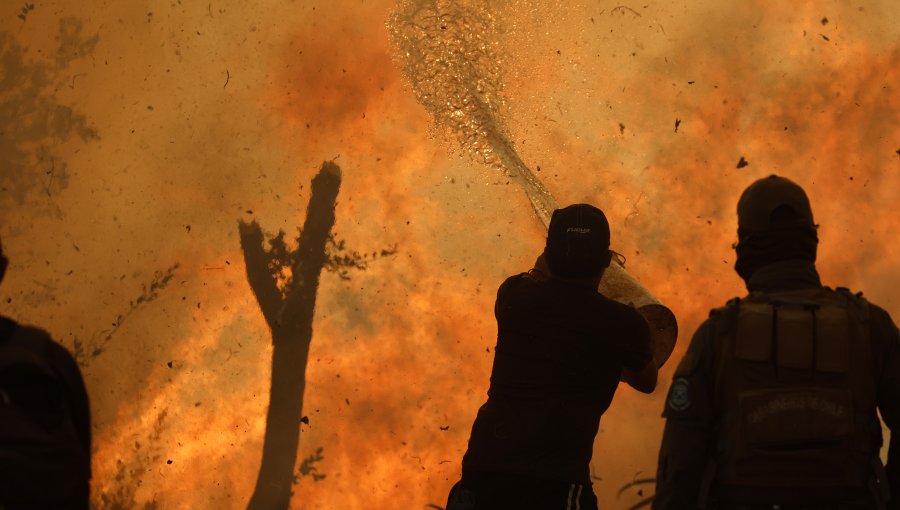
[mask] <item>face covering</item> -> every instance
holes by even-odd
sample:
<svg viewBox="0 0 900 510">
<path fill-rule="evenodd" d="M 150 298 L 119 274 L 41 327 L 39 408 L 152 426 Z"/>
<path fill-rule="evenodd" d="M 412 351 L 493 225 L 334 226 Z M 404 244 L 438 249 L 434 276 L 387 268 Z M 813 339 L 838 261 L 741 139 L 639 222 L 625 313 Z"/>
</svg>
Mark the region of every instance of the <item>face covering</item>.
<svg viewBox="0 0 900 510">
<path fill-rule="evenodd" d="M 739 241 L 734 247 L 737 253 L 737 260 L 735 264 L 735 270 L 746 283 L 755 271 L 772 263 L 787 260 L 804 260 L 815 263 L 818 241 L 817 230 L 807 227 L 787 227 L 760 231 L 750 231 L 743 229 L 738 229 Z"/>
</svg>

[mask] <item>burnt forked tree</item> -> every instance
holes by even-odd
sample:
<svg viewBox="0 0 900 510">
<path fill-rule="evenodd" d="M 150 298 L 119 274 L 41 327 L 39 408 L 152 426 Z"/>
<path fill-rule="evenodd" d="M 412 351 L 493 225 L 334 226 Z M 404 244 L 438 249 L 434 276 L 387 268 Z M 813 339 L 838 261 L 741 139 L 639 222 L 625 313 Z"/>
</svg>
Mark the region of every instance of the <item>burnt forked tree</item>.
<svg viewBox="0 0 900 510">
<path fill-rule="evenodd" d="M 286 510 L 289 506 L 294 478 L 294 470 L 298 449 L 307 362 L 312 336 L 312 324 L 320 273 L 327 261 L 326 247 L 335 218 L 335 204 L 341 181 L 341 169 L 332 162 L 324 162 L 318 174 L 312 179 L 310 200 L 296 250 L 289 251 L 284 241 L 284 231 L 269 241 L 270 249 L 263 248 L 264 236 L 258 222 L 239 222 L 240 239 L 245 261 L 248 279 L 271 332 L 273 345 L 270 397 L 261 465 L 255 489 L 248 505 L 248 510 Z M 279 281 L 285 281 L 280 288 Z"/>
</svg>

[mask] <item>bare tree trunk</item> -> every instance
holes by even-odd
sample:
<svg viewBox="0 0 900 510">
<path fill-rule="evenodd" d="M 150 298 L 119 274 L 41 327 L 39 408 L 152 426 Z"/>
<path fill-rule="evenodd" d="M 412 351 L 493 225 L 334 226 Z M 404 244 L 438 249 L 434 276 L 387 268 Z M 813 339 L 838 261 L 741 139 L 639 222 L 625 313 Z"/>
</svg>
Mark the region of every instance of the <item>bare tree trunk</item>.
<svg viewBox="0 0 900 510">
<path fill-rule="evenodd" d="M 306 218 L 298 240 L 298 249 L 289 252 L 284 246 L 283 232 L 270 241 L 270 251 L 263 248 L 264 237 L 260 227 L 255 221 L 250 223 L 240 222 L 239 229 L 249 282 L 271 331 L 273 344 L 270 397 L 261 465 L 255 489 L 247 510 L 287 510 L 290 502 L 300 433 L 307 362 L 312 335 L 312 326 L 319 275 L 326 261 L 325 246 L 335 219 L 335 204 L 341 181 L 340 168 L 332 162 L 325 162 L 313 180 Z M 284 268 L 289 268 L 291 276 L 282 292 L 278 287 L 276 276 Z"/>
</svg>

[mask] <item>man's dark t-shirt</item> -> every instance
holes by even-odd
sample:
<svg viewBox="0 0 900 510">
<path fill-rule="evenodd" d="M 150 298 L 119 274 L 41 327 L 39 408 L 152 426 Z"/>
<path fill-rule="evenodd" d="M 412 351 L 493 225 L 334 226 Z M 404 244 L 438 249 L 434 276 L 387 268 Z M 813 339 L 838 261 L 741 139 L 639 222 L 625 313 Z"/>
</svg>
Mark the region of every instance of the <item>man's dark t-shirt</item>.
<svg viewBox="0 0 900 510">
<path fill-rule="evenodd" d="M 557 480 L 590 485 L 589 465 L 600 418 L 610 404 L 620 379 L 622 368 L 641 371 L 652 359 L 649 328 L 641 315 L 632 308 L 604 297 L 592 288 L 554 279 L 543 281 L 525 273 L 507 279 L 499 288 L 495 309 L 498 326 L 498 338 L 487 402 L 479 409 L 463 461 L 463 478 L 488 473 L 503 473 Z"/>
</svg>

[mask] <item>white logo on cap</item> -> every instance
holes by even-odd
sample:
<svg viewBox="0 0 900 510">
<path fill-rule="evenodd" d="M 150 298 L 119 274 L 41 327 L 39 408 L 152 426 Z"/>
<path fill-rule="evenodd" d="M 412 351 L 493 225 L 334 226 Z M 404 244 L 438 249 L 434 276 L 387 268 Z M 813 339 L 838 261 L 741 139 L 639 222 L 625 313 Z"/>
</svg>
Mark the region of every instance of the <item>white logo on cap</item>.
<svg viewBox="0 0 900 510">
<path fill-rule="evenodd" d="M 566 229 L 566 233 L 573 232 L 577 234 L 590 234 L 591 230 L 590 228 L 578 227 L 570 227 Z"/>
</svg>

